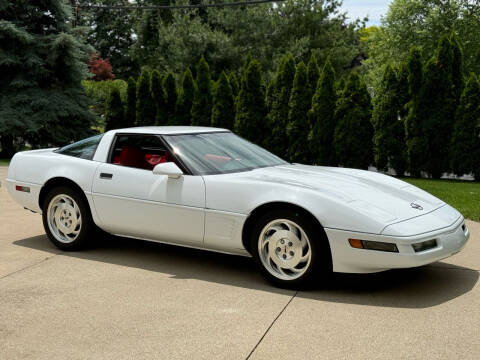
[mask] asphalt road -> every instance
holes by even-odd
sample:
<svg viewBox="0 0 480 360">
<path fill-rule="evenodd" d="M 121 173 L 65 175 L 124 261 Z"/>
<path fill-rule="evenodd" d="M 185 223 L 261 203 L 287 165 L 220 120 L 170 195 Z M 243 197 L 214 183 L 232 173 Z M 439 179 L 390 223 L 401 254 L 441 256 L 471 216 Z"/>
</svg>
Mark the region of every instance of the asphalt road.
<svg viewBox="0 0 480 360">
<path fill-rule="evenodd" d="M 267 284 L 255 270 L 250 259 L 120 238 L 106 240 L 98 239 L 98 246 L 87 251 L 71 253 L 62 252 L 53 247 L 44 234 L 40 216 L 24 210 L 13 202 L 2 185 L 0 189 L 0 359 L 277 359 L 480 359 L 480 353 L 480 224 L 468 221 L 472 236 L 463 253 L 426 267 L 368 275 L 336 275 L 331 285 L 306 292 L 296 292 L 277 289 Z M 6 168 L 0 166 L 0 180 L 4 183 Z"/>
</svg>

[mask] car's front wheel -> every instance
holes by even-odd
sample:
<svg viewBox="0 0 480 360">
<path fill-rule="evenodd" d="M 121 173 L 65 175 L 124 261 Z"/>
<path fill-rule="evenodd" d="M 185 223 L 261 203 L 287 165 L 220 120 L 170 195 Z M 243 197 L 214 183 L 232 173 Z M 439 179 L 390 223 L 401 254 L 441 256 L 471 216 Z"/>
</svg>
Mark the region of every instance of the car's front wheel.
<svg viewBox="0 0 480 360">
<path fill-rule="evenodd" d="M 313 281 L 320 283 L 327 277 L 331 270 L 331 254 L 322 231 L 316 231 L 314 224 L 302 214 L 294 211 L 283 210 L 269 213 L 260 218 L 254 226 L 251 247 L 254 258 L 267 279 L 279 286 L 289 288 L 296 288 L 312 284 Z"/>
<path fill-rule="evenodd" d="M 53 188 L 47 195 L 44 202 L 42 218 L 44 227 L 48 237 L 57 247 L 63 250 L 77 250 L 84 247 L 88 242 L 95 227 L 92 220 L 88 205 L 81 195 L 76 191 L 68 187 L 62 187 Z"/>
</svg>

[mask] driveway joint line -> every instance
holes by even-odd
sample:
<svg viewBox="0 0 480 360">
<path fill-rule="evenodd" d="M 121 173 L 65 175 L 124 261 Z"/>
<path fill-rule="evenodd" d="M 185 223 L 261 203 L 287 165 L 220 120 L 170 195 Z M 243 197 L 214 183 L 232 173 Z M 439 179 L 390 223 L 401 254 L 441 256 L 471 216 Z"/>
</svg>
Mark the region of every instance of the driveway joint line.
<svg viewBox="0 0 480 360">
<path fill-rule="evenodd" d="M 41 264 L 54 257 L 60 254 L 61 253 L 58 253 L 51 256 L 45 258 L 40 261 L 37 262 L 29 265 L 25 267 L 12 272 L 0 277 L 0 281 L 1 280 L 10 276 L 29 269 Z"/>
<path fill-rule="evenodd" d="M 451 266 L 440 266 L 430 265 L 429 267 L 433 268 L 442 269 L 452 270 L 465 271 L 480 272 L 480 269 L 461 268 L 459 268 Z"/>
<path fill-rule="evenodd" d="M 291 297 L 287 303 L 275 318 L 266 330 L 257 343 L 246 358 L 246 360 L 249 360 L 259 345 L 263 340 L 271 328 L 272 328 L 275 323 L 284 312 L 289 305 L 292 301 L 297 295 L 299 291 L 295 291 L 295 292 L 292 297 Z"/>
</svg>

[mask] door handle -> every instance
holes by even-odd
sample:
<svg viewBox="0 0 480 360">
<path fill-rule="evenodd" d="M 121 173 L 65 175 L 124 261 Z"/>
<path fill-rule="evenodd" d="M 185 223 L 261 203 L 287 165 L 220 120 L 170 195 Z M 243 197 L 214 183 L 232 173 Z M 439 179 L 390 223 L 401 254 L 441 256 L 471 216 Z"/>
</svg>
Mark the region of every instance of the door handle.
<svg viewBox="0 0 480 360">
<path fill-rule="evenodd" d="M 110 179 L 108 180 L 112 179 L 113 175 L 114 174 L 106 173 L 100 173 L 100 178 L 103 179 Z"/>
</svg>

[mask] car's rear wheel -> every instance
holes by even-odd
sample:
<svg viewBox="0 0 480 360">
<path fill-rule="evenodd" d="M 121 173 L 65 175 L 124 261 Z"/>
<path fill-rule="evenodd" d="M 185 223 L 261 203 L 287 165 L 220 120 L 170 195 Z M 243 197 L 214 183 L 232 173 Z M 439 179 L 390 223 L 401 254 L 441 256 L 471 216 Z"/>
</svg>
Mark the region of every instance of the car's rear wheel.
<svg viewBox="0 0 480 360">
<path fill-rule="evenodd" d="M 63 250 L 77 250 L 86 246 L 95 228 L 88 205 L 82 196 L 76 191 L 68 187 L 62 187 L 53 188 L 47 195 L 44 202 L 42 215 L 44 227 L 48 237 L 57 247 Z"/>
<path fill-rule="evenodd" d="M 262 272 L 267 279 L 279 286 L 289 288 L 297 288 L 312 284 L 313 282 L 320 283 L 328 276 L 331 270 L 331 254 L 322 231 L 316 231 L 314 224 L 301 213 L 287 210 L 280 210 L 266 214 L 259 219 L 254 227 L 251 246 L 252 253 Z"/>
</svg>

